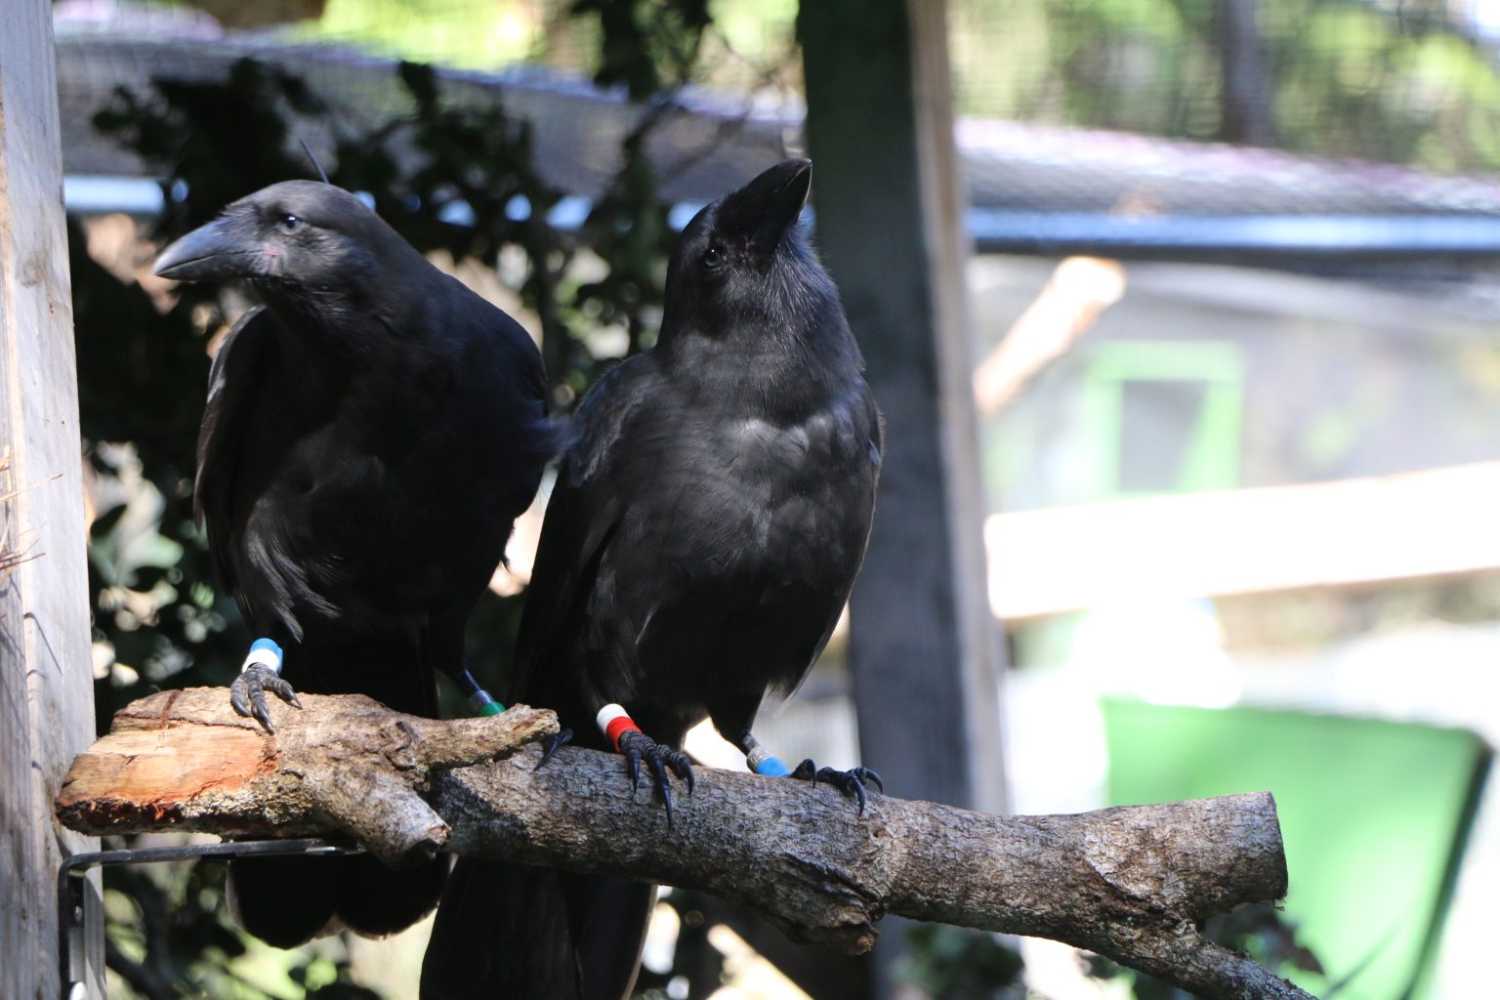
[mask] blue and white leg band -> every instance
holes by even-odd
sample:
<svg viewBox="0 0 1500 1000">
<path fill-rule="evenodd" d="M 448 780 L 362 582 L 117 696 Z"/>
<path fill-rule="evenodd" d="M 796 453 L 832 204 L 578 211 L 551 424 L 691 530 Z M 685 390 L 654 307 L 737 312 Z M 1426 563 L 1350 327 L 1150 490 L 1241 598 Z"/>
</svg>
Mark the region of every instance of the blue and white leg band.
<svg viewBox="0 0 1500 1000">
<path fill-rule="evenodd" d="M 257 639 L 253 642 L 242 666 L 242 672 L 249 669 L 253 666 L 262 666 L 279 675 L 283 662 L 284 656 L 282 648 L 272 639 L 263 637 Z"/>
<path fill-rule="evenodd" d="M 776 756 L 766 751 L 757 744 L 753 744 L 746 755 L 746 760 L 752 771 L 759 775 L 773 777 L 785 777 L 791 773 L 784 763 Z"/>
</svg>

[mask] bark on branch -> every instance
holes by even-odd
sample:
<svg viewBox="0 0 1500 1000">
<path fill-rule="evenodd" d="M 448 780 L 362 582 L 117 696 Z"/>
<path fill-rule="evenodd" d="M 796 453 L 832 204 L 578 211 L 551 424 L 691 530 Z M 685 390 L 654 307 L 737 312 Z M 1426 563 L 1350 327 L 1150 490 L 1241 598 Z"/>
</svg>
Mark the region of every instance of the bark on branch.
<svg viewBox="0 0 1500 1000">
<path fill-rule="evenodd" d="M 1307 998 L 1303 992 L 1246 958 L 1205 941 L 1195 927 L 1204 917 L 1246 902 L 1277 900 L 1286 893 L 1287 874 L 1274 801 L 1264 793 L 1062 816 L 1004 817 L 876 795 L 862 818 L 851 802 L 829 787 L 700 767 L 695 795 L 680 796 L 673 829 L 645 783 L 633 793 L 618 757 L 569 748 L 538 773 L 535 741 L 558 728 L 553 713 L 519 706 L 495 718 L 438 721 L 397 714 L 362 696 L 302 696 L 304 711 L 273 703 L 274 737 L 233 713 L 224 689 L 195 689 L 150 695 L 117 714 L 112 731 L 76 760 L 55 804 L 62 822 L 83 833 L 116 834 L 172 829 L 232 835 L 327 835 L 353 838 L 384 859 L 398 862 L 444 850 L 584 871 L 614 873 L 704 890 L 757 907 L 793 937 L 858 953 L 874 945 L 877 920 L 886 913 L 995 931 L 1052 938 L 1099 953 L 1209 998 Z"/>
</svg>

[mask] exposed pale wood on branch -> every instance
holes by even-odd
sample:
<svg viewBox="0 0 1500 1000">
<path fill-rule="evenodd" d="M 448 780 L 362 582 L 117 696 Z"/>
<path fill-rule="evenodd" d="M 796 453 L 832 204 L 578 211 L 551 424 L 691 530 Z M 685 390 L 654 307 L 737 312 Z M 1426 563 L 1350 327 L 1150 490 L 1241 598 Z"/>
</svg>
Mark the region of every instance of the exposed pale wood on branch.
<svg viewBox="0 0 1500 1000">
<path fill-rule="evenodd" d="M 428 858 L 446 846 L 450 828 L 423 799 L 435 770 L 490 760 L 558 729 L 553 713 L 519 707 L 497 717 L 437 721 L 392 712 L 366 696 L 300 696 L 308 712 L 280 705 L 274 737 L 232 711 L 224 689 L 203 688 L 157 694 L 134 702 L 116 715 L 111 732 L 76 760 L 57 799 L 58 816 L 73 829 L 116 832 L 171 828 L 238 836 L 347 835 L 391 863 Z"/>
<path fill-rule="evenodd" d="M 874 945 L 877 919 L 887 913 L 1003 932 L 1050 937 L 1088 948 L 1209 997 L 1306 997 L 1253 962 L 1201 940 L 1194 922 L 1243 902 L 1279 899 L 1286 891 L 1287 875 L 1274 802 L 1264 793 L 1066 816 L 1000 817 L 929 803 L 874 795 L 865 816 L 831 787 L 700 768 L 696 793 L 680 797 L 673 829 L 645 784 L 633 793 L 619 757 L 569 748 L 539 773 L 534 740 L 557 730 L 553 713 L 517 706 L 498 718 L 434 721 L 395 713 L 362 696 L 303 696 L 304 710 L 273 702 L 274 736 L 233 713 L 222 688 L 153 694 L 117 714 L 113 730 L 77 759 L 56 803 L 59 815 L 73 829 L 96 834 L 175 829 L 234 835 L 341 835 L 355 838 L 386 859 L 406 859 L 439 849 L 586 871 L 624 874 L 707 891 L 760 908 L 792 937 L 859 953 Z"/>
</svg>

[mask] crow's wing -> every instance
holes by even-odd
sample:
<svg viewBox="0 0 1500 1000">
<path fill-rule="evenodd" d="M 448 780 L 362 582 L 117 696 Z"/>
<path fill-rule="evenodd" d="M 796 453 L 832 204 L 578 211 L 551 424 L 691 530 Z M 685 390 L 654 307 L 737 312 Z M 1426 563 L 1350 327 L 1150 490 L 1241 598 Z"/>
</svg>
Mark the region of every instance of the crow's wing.
<svg viewBox="0 0 1500 1000">
<path fill-rule="evenodd" d="M 274 326 L 279 322 L 270 311 L 259 307 L 245 314 L 225 337 L 211 365 L 207 398 L 198 441 L 194 501 L 196 517 L 205 530 L 222 584 L 232 591 L 239 592 L 229 539 L 236 522 L 234 500 L 241 447 L 254 414 L 261 366 L 267 342 L 275 335 Z"/>
<path fill-rule="evenodd" d="M 561 647 L 580 626 L 577 618 L 586 605 L 600 561 L 618 524 L 625 503 L 614 479 L 627 429 L 661 381 L 654 358 L 644 353 L 621 363 L 600 378 L 581 402 L 572 419 L 568 439 L 549 500 L 517 644 L 517 653 L 508 693 L 510 702 L 532 696 L 538 663 L 548 663 L 563 652 Z"/>
<path fill-rule="evenodd" d="M 211 367 L 209 391 L 199 437 L 195 505 L 223 586 L 232 592 L 252 629 L 265 629 L 278 622 L 299 642 L 304 632 L 293 610 L 299 600 L 328 615 L 337 610 L 308 586 L 308 556 L 297 556 L 296 536 L 300 525 L 258 506 L 265 484 L 251 480 L 274 471 L 293 441 L 282 411 L 287 402 L 274 383 L 274 342 L 282 321 L 268 309 L 256 309 L 246 314 L 227 335 Z"/>
</svg>

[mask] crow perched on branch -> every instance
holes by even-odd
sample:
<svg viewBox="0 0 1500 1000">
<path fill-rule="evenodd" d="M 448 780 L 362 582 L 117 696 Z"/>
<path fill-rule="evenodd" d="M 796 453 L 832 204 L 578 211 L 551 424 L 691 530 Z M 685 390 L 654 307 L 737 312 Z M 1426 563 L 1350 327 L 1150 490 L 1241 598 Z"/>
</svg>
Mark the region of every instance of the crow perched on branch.
<svg viewBox="0 0 1500 1000">
<path fill-rule="evenodd" d="M 326 183 L 294 181 L 269 186 L 230 205 L 219 218 L 179 239 L 159 256 L 156 274 L 188 282 L 247 280 L 265 300 L 230 332 L 214 360 L 199 442 L 195 502 L 223 583 L 232 591 L 257 641 L 230 692 L 235 708 L 271 729 L 266 690 L 296 705 L 295 692 L 364 693 L 399 711 L 436 715 L 435 671 L 441 669 L 480 695 L 463 666 L 464 624 L 500 559 L 514 519 L 529 505 L 554 445 L 540 354 L 517 322 L 436 268 L 352 194 Z M 254 935 L 282 947 L 304 942 L 335 920 L 368 935 L 389 933 L 413 923 L 437 904 L 448 862 L 443 858 L 399 871 L 361 858 L 241 860 L 231 864 L 231 884 L 242 923 Z"/>
<path fill-rule="evenodd" d="M 606 373 L 581 403 L 549 504 L 523 620 L 509 699 L 554 709 L 583 744 L 624 754 L 633 784 L 643 765 L 672 822 L 671 773 L 692 789 L 692 769 L 680 743 L 689 728 L 707 716 L 761 774 L 786 775 L 787 769 L 759 747 L 750 729 L 767 690 L 795 688 L 827 642 L 859 570 L 871 525 L 882 449 L 882 422 L 835 288 L 796 224 L 810 186 L 810 162 L 784 161 L 699 213 L 685 229 L 669 266 L 662 331 L 657 346 Z M 423 969 L 423 995 L 430 1000 L 475 997 L 615 998 L 629 994 L 655 893 L 649 884 L 462 859 L 448 884 Z M 833 783 L 864 805 L 869 770 L 833 771 L 805 761 L 791 776 Z"/>
</svg>

